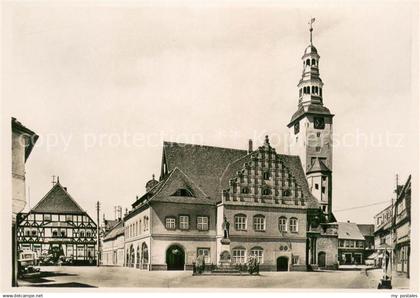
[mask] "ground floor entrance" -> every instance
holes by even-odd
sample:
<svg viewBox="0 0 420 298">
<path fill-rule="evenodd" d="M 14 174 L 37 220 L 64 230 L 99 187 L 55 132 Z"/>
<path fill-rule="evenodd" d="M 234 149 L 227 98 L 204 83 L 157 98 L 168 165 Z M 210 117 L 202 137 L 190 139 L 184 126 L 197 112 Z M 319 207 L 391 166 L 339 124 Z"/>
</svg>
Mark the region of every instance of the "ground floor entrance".
<svg viewBox="0 0 420 298">
<path fill-rule="evenodd" d="M 286 257 L 282 256 L 282 257 L 277 258 L 277 271 L 288 271 L 288 257 Z"/>
<path fill-rule="evenodd" d="M 184 270 L 185 260 L 185 253 L 183 248 L 177 245 L 172 245 L 167 249 L 166 254 L 166 258 L 167 270 Z"/>
</svg>

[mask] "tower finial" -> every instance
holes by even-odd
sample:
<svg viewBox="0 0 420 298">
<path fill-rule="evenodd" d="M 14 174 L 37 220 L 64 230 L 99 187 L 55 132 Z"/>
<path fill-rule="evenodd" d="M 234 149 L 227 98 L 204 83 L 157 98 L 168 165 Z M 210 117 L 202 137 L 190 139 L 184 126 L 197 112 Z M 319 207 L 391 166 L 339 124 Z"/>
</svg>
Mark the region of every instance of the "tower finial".
<svg viewBox="0 0 420 298">
<path fill-rule="evenodd" d="M 313 29 L 312 25 L 315 21 L 315 18 L 311 18 L 310 22 L 308 23 L 310 26 L 310 31 L 309 29 L 310 33 L 310 43 L 312 46 L 312 35 Z"/>
</svg>

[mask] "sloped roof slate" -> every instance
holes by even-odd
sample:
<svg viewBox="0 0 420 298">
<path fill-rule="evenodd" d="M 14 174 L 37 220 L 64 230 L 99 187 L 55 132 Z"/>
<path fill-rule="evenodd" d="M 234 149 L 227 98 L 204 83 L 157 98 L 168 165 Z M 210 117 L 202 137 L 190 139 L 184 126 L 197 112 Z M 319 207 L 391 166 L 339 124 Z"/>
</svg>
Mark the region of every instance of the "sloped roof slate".
<svg viewBox="0 0 420 298">
<path fill-rule="evenodd" d="M 38 203 L 35 207 L 31 209 L 31 212 L 38 213 L 48 213 L 71 214 L 84 214 L 86 213 L 70 195 L 58 181 L 52 188 Z"/>
</svg>

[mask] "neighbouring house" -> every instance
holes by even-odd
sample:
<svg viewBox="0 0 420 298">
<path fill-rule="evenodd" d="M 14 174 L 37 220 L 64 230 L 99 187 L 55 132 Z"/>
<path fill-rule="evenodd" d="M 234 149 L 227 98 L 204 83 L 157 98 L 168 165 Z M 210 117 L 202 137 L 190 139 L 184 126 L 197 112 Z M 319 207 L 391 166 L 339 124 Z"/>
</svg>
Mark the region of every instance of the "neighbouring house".
<svg viewBox="0 0 420 298">
<path fill-rule="evenodd" d="M 357 224 L 347 221 L 349 222 L 338 222 L 338 240 L 339 244 L 338 248 L 339 262 L 340 265 L 359 265 L 364 264 L 365 252 L 365 238 L 362 234 Z"/>
<path fill-rule="evenodd" d="M 408 278 L 410 275 L 410 249 L 411 213 L 411 174 L 404 185 L 399 189 L 395 203 L 395 208 L 393 220 L 393 237 L 394 255 L 395 253 L 394 262 L 396 271 L 405 274 Z"/>
<path fill-rule="evenodd" d="M 28 212 L 19 214 L 17 224 L 18 225 L 17 238 L 18 246 L 20 250 L 31 250 L 37 253 L 38 256 L 46 256 L 54 262 L 58 262 L 59 259 L 63 257 L 69 259 L 73 264 L 88 265 L 92 265 L 96 264 L 97 247 L 97 228 L 96 224 L 92 219 L 69 194 L 66 187 L 61 186 L 58 179 L 49 192 Z"/>
<path fill-rule="evenodd" d="M 103 239 L 102 250 L 102 265 L 121 266 L 125 265 L 124 264 L 124 223 L 121 218 L 115 225 L 108 230 Z"/>
<path fill-rule="evenodd" d="M 392 225 L 393 209 L 393 205 L 389 205 L 374 216 L 374 245 L 376 252 L 372 257 L 373 257 L 375 261 L 375 265 L 378 267 L 382 267 L 384 258 L 384 251 L 392 249 Z"/>
<path fill-rule="evenodd" d="M 17 279 L 17 254 L 18 254 L 16 238 L 17 234 L 16 222 L 17 216 L 26 206 L 26 175 L 25 164 L 30 155 L 35 144 L 39 137 L 36 133 L 24 126 L 15 118 L 11 118 L 11 147 L 12 159 L 11 157 L 12 165 L 12 287 L 17 285 L 16 277 Z"/>
</svg>

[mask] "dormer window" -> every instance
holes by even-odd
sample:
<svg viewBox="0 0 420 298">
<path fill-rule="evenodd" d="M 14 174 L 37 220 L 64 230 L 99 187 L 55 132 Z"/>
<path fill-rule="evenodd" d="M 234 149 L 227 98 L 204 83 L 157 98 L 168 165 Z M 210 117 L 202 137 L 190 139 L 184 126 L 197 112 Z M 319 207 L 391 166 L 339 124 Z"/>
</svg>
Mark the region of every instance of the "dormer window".
<svg viewBox="0 0 420 298">
<path fill-rule="evenodd" d="M 193 195 L 191 191 L 185 188 L 180 188 L 182 189 L 178 189 L 173 195 L 172 193 L 172 196 L 187 197 L 193 197 Z"/>
</svg>

